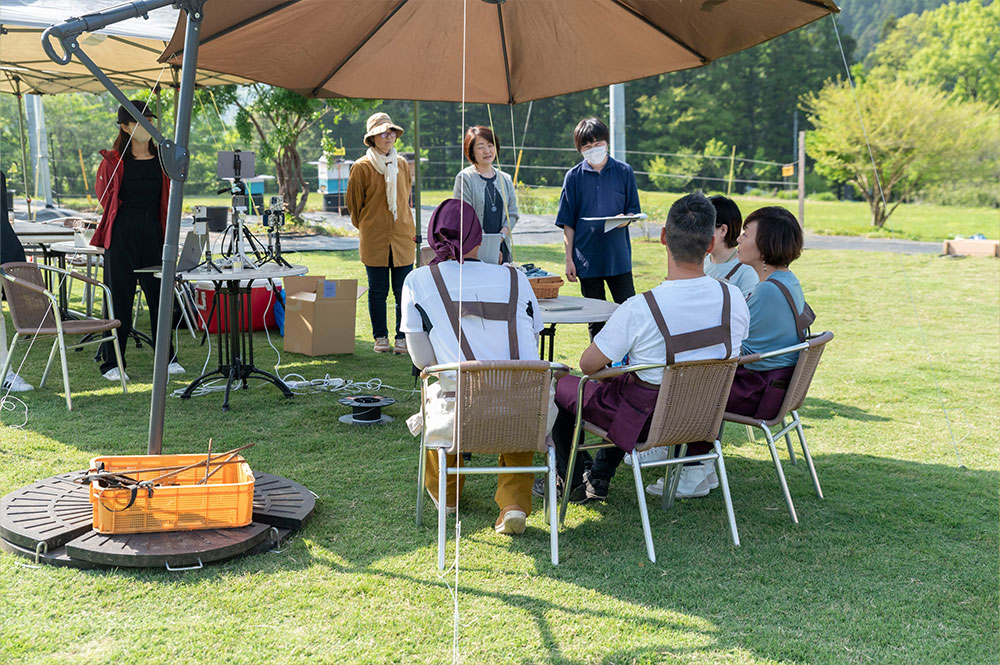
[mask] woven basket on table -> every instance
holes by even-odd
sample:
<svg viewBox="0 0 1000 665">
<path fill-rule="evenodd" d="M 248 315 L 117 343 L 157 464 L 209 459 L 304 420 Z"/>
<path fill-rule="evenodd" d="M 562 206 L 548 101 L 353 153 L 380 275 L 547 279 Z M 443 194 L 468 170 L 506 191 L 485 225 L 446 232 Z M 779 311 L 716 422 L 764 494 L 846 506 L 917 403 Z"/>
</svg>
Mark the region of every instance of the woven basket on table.
<svg viewBox="0 0 1000 665">
<path fill-rule="evenodd" d="M 556 298 L 562 285 L 564 284 L 564 280 L 557 275 L 543 277 L 529 278 L 529 282 L 534 292 L 537 299 L 549 299 Z"/>
</svg>

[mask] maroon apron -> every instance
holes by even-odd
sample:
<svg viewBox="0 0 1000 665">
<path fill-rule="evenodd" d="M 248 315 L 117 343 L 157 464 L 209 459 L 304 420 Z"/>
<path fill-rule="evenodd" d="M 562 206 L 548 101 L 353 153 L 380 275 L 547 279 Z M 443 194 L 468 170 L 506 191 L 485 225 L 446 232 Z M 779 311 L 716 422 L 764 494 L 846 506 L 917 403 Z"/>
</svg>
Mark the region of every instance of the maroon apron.
<svg viewBox="0 0 1000 665">
<path fill-rule="evenodd" d="M 516 323 L 518 292 L 517 274 L 515 269 L 508 266 L 510 273 L 510 290 L 508 303 L 489 303 L 477 301 L 462 301 L 460 313 L 458 305 L 450 298 L 438 265 L 430 265 L 431 274 L 456 337 L 460 342 L 461 350 L 465 360 L 476 360 L 466 337 L 461 334 L 461 316 L 477 316 L 487 320 L 507 321 L 510 353 L 510 360 L 519 360 L 519 348 Z"/>
<path fill-rule="evenodd" d="M 769 421 L 777 416 L 795 369 L 794 365 L 765 371 L 755 371 L 743 366 L 738 366 L 725 411 L 752 417 L 757 420 Z M 796 332 L 800 342 L 805 340 L 806 332 L 816 318 L 810 306 L 804 302 L 803 310 L 800 314 L 795 306 L 793 298 L 787 287 L 777 280 L 771 280 L 785 298 L 795 318 Z"/>
<path fill-rule="evenodd" d="M 631 452 L 639 441 L 646 438 L 660 387 L 640 380 L 633 374 L 626 374 L 605 382 L 589 382 L 583 389 L 583 419 L 609 432 L 607 438 L 625 452 Z M 664 340 L 665 350 L 665 361 L 668 366 L 674 364 L 676 354 L 717 345 L 724 344 L 727 358 L 732 354 L 730 323 L 730 297 L 728 285 L 718 282 L 723 294 L 721 324 L 712 327 L 680 334 L 671 334 L 652 293 L 647 291 L 643 295 Z M 556 387 L 556 404 L 575 413 L 577 393 L 580 377 L 566 376 L 558 381 Z"/>
</svg>

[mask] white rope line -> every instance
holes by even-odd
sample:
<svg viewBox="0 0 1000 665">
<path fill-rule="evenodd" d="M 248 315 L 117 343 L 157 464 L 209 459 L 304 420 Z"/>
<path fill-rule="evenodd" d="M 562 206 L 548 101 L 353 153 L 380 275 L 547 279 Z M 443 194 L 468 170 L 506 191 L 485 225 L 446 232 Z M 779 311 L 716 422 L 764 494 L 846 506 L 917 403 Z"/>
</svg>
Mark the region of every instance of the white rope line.
<svg viewBox="0 0 1000 665">
<path fill-rule="evenodd" d="M 934 360 L 928 345 L 921 316 L 914 298 L 907 269 L 901 255 L 897 255 L 901 266 L 901 271 L 908 299 L 915 318 L 921 342 L 931 368 L 930 372 L 937 398 L 947 426 L 948 436 L 960 468 L 966 468 L 963 461 L 958 448 L 958 443 L 955 438 L 949 412 L 945 402 L 935 368 Z M 854 82 L 848 65 L 834 14 L 830 14 L 852 96 L 863 133 L 873 170 L 881 201 L 884 209 L 888 208 L 878 169 L 858 99 Z"/>
</svg>

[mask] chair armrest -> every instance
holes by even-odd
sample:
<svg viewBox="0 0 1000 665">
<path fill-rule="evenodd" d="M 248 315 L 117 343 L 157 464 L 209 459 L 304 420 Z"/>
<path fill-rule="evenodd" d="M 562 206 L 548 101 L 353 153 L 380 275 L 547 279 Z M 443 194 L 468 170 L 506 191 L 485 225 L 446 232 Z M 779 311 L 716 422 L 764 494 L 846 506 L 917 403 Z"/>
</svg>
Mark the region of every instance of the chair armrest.
<svg viewBox="0 0 1000 665">
<path fill-rule="evenodd" d="M 743 365 L 759 361 L 761 358 L 761 354 L 753 353 L 754 354 L 741 355 L 738 359 L 738 365 Z"/>
<path fill-rule="evenodd" d="M 808 342 L 802 342 L 790 346 L 765 352 L 741 356 L 739 363 L 740 365 L 764 359 L 804 350 L 809 348 Z"/>
<path fill-rule="evenodd" d="M 460 367 L 460 363 L 455 362 L 451 363 L 443 363 L 426 367 L 421 370 L 420 377 L 423 381 L 433 375 L 448 371 L 458 371 Z M 549 368 L 557 378 L 570 373 L 571 369 L 564 364 L 549 362 Z"/>
<path fill-rule="evenodd" d="M 651 369 L 662 369 L 667 366 L 661 362 L 657 364 L 646 364 L 616 367 L 606 367 L 590 375 L 585 375 L 581 381 L 593 380 L 600 381 L 609 380 L 623 374 L 636 372 Z"/>
</svg>

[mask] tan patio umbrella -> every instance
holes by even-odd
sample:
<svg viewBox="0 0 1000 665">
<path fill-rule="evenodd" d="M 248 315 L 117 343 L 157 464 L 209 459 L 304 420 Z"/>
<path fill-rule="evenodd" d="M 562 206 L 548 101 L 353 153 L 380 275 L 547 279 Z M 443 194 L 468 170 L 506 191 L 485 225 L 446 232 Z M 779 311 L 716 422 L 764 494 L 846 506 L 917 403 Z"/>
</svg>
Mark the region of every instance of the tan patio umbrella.
<svg viewBox="0 0 1000 665">
<path fill-rule="evenodd" d="M 206 0 L 198 58 L 199 67 L 287 88 L 311 97 L 348 97 L 513 104 L 704 65 L 720 57 L 756 45 L 839 10 L 833 0 L 466 0 Z M 181 21 L 163 56 L 164 61 L 179 62 L 182 56 L 184 26 Z M 463 40 L 467 70 L 463 88 Z"/>
</svg>

